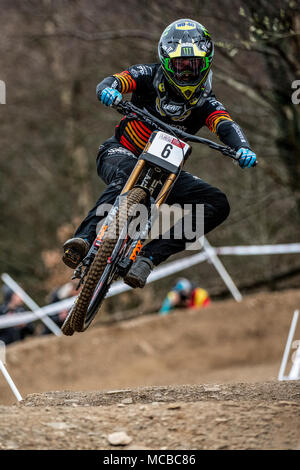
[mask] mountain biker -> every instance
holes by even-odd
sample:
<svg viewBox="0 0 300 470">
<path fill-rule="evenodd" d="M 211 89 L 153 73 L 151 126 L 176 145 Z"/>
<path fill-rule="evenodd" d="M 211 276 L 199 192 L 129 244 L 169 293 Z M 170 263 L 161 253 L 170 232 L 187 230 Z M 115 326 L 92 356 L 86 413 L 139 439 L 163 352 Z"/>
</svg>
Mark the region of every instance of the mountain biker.
<svg viewBox="0 0 300 470">
<path fill-rule="evenodd" d="M 174 285 L 165 298 L 160 309 L 158 313 L 161 315 L 165 315 L 178 308 L 196 308 L 205 307 L 210 304 L 210 298 L 208 293 L 205 289 L 198 287 L 192 282 L 185 278 L 179 278 Z"/>
<path fill-rule="evenodd" d="M 214 53 L 214 45 L 210 35 L 204 26 L 194 20 L 180 19 L 169 25 L 162 34 L 158 44 L 158 52 L 160 63 L 133 65 L 126 70 L 108 77 L 99 83 L 96 89 L 98 99 L 106 106 L 117 105 L 121 100 L 123 94 L 132 93 L 132 103 L 142 109 L 146 108 L 150 113 L 168 124 L 179 127 L 190 134 L 195 134 L 205 125 L 213 132 L 217 134 L 221 141 L 236 151 L 241 168 L 249 168 L 255 164 L 256 158 L 241 128 L 233 120 L 225 108 L 212 91 L 212 73 L 211 69 Z M 74 237 L 64 243 L 63 262 L 74 269 L 86 255 L 96 236 L 96 228 L 101 218 L 97 213 L 102 204 L 112 204 L 120 193 L 148 140 L 153 130 L 138 119 L 131 121 L 125 116 L 116 127 L 115 134 L 101 145 L 97 156 L 97 170 L 100 177 L 108 186 L 76 231 Z M 167 199 L 167 204 L 204 204 L 204 233 L 208 233 L 227 218 L 230 208 L 225 193 L 183 170 Z M 123 280 L 133 287 L 143 287 L 153 267 L 166 260 L 169 256 L 185 249 L 185 239 L 154 239 L 143 248 Z"/>
</svg>

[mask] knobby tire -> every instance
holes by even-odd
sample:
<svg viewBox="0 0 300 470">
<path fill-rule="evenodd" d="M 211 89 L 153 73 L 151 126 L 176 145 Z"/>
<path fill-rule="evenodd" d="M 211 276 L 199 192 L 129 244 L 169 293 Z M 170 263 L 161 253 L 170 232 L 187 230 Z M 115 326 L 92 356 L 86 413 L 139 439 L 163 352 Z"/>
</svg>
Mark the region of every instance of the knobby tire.
<svg viewBox="0 0 300 470">
<path fill-rule="evenodd" d="M 75 332 L 80 332 L 85 331 L 91 322 L 86 323 L 86 314 L 95 290 L 100 279 L 107 264 L 108 259 L 112 253 L 119 236 L 120 232 L 126 223 L 132 206 L 142 203 L 145 199 L 147 193 L 141 188 L 133 188 L 128 194 L 125 200 L 121 202 L 119 210 L 104 234 L 102 242 L 90 268 L 81 291 L 76 300 L 61 329 L 65 335 L 70 336 Z M 108 289 L 106 287 L 106 294 Z"/>
</svg>

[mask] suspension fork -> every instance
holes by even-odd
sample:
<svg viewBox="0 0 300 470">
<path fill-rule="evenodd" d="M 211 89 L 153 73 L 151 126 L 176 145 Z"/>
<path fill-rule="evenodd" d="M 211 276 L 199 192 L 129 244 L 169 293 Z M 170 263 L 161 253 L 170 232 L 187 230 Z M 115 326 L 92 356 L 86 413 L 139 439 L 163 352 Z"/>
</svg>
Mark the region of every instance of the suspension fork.
<svg viewBox="0 0 300 470">
<path fill-rule="evenodd" d="M 117 198 L 112 208 L 106 217 L 103 222 L 100 230 L 86 258 L 90 257 L 90 255 L 95 256 L 102 242 L 103 236 L 109 225 L 113 219 L 116 215 L 119 209 L 121 200 L 125 195 L 125 194 L 132 189 L 145 165 L 145 160 L 139 159 L 136 164 L 131 173 L 121 193 Z"/>
<path fill-rule="evenodd" d="M 74 272 L 73 279 L 77 278 L 81 280 L 79 286 L 83 281 L 86 274 L 102 243 L 103 237 L 105 233 L 113 219 L 116 215 L 119 210 L 121 200 L 126 194 L 129 191 L 133 188 L 137 181 L 144 167 L 146 162 L 141 157 L 137 162 L 130 175 L 125 185 L 120 194 L 117 198 L 113 206 L 105 218 L 103 222 L 100 230 L 97 236 L 83 261 L 77 267 Z M 135 253 L 135 257 L 140 250 L 142 246 L 142 242 L 136 241 L 134 248 L 136 248 Z M 149 232 L 150 228 L 148 224 L 143 233 L 143 237 L 145 231 Z M 147 236 L 146 234 L 145 240 Z"/>
<path fill-rule="evenodd" d="M 135 184 L 139 176 L 145 165 L 145 160 L 141 159 L 139 159 L 136 164 L 131 173 L 121 193 L 121 195 L 131 190 Z"/>
<path fill-rule="evenodd" d="M 147 222 L 144 228 L 141 232 L 139 238 L 135 240 L 131 243 L 129 251 L 126 256 L 126 260 L 124 266 L 122 262 L 121 263 L 123 268 L 128 268 L 128 266 L 135 262 L 137 256 L 140 252 L 147 238 L 152 226 L 154 221 L 158 214 L 158 209 L 166 199 L 169 193 L 170 189 L 174 183 L 176 179 L 176 174 L 171 173 L 166 180 L 164 184 L 154 202 L 155 208 L 154 214 L 151 211 L 151 217 L 149 217 Z M 152 204 L 149 205 L 152 207 Z"/>
<path fill-rule="evenodd" d="M 175 173 L 171 173 L 166 180 L 157 197 L 155 203 L 157 208 L 158 208 L 163 204 L 167 197 L 169 193 L 171 188 L 175 181 L 177 176 Z"/>
</svg>

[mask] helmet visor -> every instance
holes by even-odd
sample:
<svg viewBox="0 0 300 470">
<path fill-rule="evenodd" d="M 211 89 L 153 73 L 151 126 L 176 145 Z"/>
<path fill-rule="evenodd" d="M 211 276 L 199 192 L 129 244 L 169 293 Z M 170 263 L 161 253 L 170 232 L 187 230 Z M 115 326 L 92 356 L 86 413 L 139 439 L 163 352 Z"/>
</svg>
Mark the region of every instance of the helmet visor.
<svg viewBox="0 0 300 470">
<path fill-rule="evenodd" d="M 175 81 L 179 84 L 186 85 L 190 84 L 194 84 L 198 82 L 202 79 L 202 74 L 207 68 L 209 64 L 206 58 L 184 58 L 179 58 L 171 59 L 171 67 L 174 74 Z"/>
</svg>

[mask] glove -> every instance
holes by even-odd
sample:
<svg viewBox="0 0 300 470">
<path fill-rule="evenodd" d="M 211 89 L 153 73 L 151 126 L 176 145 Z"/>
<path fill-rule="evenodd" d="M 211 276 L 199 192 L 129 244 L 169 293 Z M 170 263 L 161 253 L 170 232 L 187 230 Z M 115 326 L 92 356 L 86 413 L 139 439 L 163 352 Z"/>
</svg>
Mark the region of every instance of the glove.
<svg viewBox="0 0 300 470">
<path fill-rule="evenodd" d="M 247 148 L 241 148 L 237 151 L 236 155 L 238 158 L 238 160 L 240 167 L 245 168 L 249 168 L 255 166 L 256 162 L 256 155 L 254 152 Z"/>
<path fill-rule="evenodd" d="M 122 95 L 119 91 L 115 89 L 110 87 L 106 87 L 102 92 L 100 97 L 100 101 L 105 105 L 108 106 L 112 106 L 112 104 L 113 104 L 117 105 L 122 99 Z"/>
</svg>

